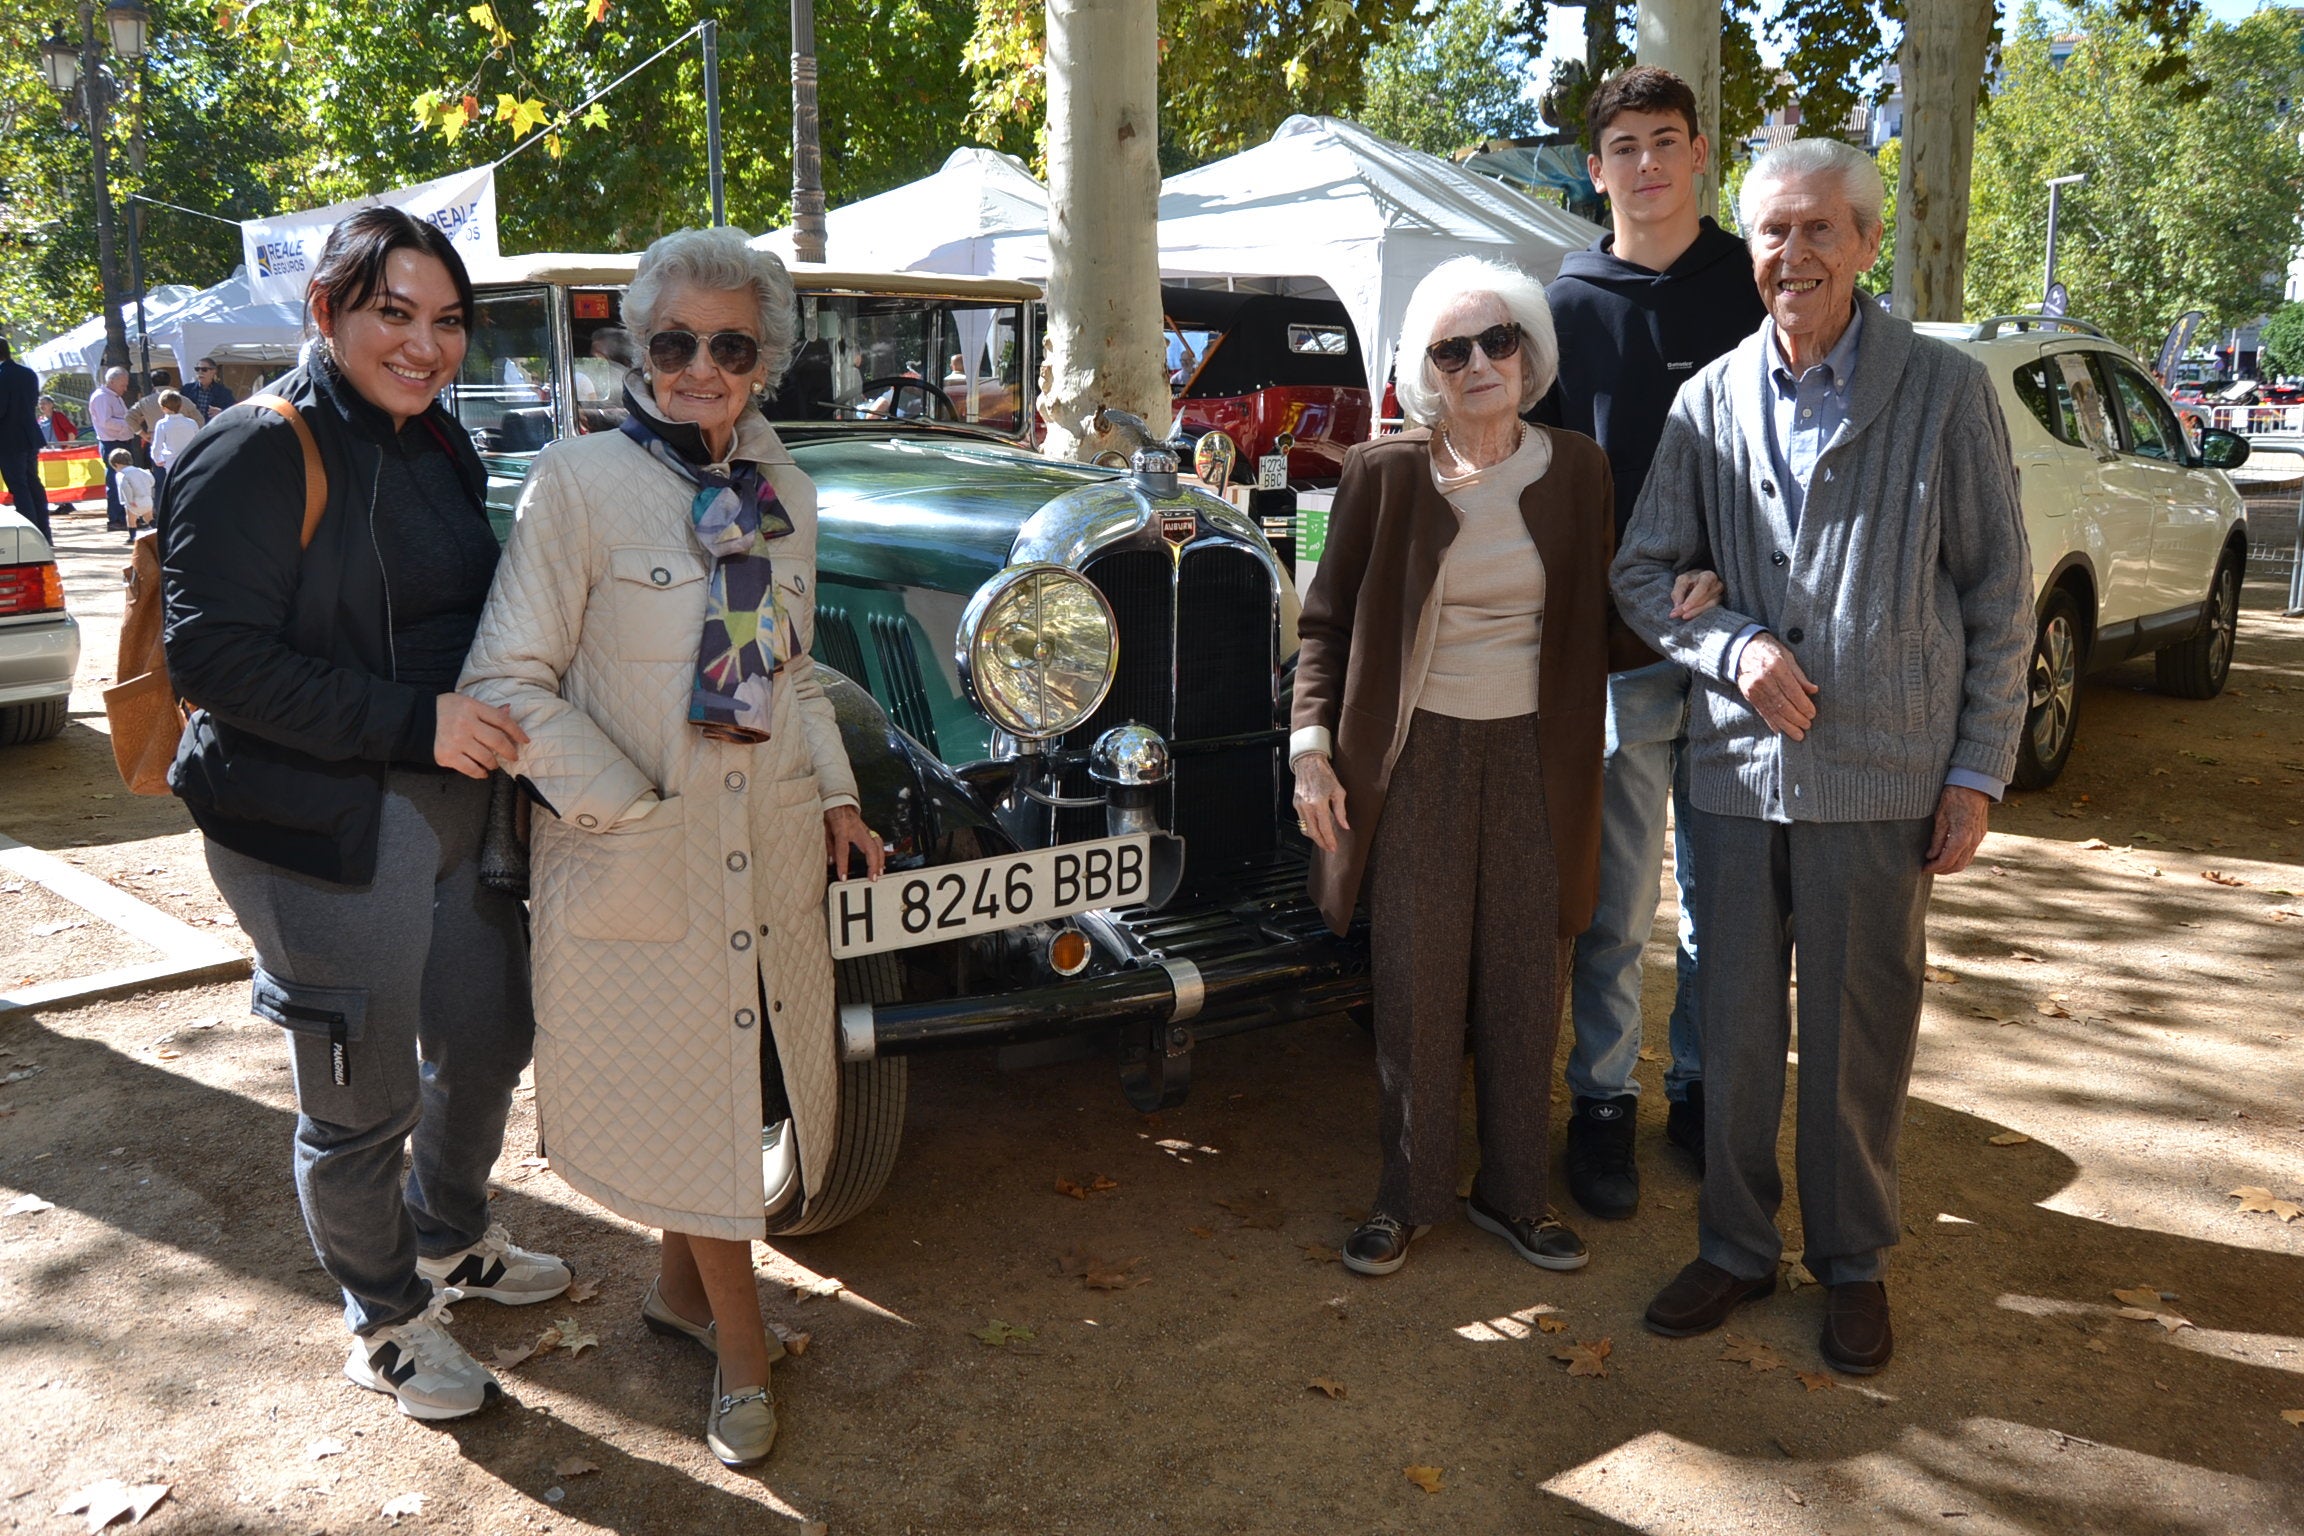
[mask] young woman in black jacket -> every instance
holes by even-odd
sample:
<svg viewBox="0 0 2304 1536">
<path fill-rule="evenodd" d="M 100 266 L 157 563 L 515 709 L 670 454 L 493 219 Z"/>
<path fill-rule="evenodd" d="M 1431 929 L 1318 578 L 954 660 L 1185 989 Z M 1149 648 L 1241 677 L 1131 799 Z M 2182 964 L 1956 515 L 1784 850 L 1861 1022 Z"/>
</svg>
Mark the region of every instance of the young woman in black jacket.
<svg viewBox="0 0 2304 1536">
<path fill-rule="evenodd" d="M 436 400 L 463 363 L 474 299 L 462 261 L 441 231 L 394 208 L 367 207 L 335 227 L 309 287 L 305 363 L 276 386 L 313 438 L 326 484 L 325 509 L 305 544 L 306 468 L 298 420 L 257 402 L 227 410 L 194 439 L 172 471 L 161 515 L 167 666 L 192 713 L 169 779 L 205 836 L 210 873 L 257 950 L 253 1009 L 289 1032 L 299 1110 L 293 1162 L 304 1218 L 324 1269 L 341 1286 L 354 1339 L 345 1374 L 421 1419 L 458 1418 L 501 1396 L 498 1384 L 440 1326 L 447 1288 L 513 1305 L 550 1300 L 570 1284 L 562 1261 L 518 1248 L 490 1215 L 486 1184 L 534 1033 L 523 922 L 517 903 L 477 879 L 490 773 L 525 741 L 508 713 L 454 692 L 498 558 L 483 502 L 485 475 L 466 436 Z"/>
</svg>

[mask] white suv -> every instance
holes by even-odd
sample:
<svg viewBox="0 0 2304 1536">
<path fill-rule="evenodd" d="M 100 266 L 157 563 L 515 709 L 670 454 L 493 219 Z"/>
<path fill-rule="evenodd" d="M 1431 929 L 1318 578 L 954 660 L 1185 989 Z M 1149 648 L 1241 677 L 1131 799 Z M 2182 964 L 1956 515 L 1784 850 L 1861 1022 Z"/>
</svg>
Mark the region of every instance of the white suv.
<svg viewBox="0 0 2304 1536">
<path fill-rule="evenodd" d="M 2014 782 L 2020 788 L 2043 788 L 2060 774 L 2076 737 L 2079 677 L 2147 652 L 2154 654 L 2159 687 L 2184 698 L 2212 698 L 2225 686 L 2233 652 L 2247 543 L 2244 500 L 2223 473 L 2247 459 L 2247 440 L 2216 428 L 2188 437 L 2166 395 L 2131 354 L 2083 322 L 2030 315 L 1997 317 L 1975 324 L 1922 324 L 1921 332 L 1954 344 L 1987 365 L 2002 404 L 2018 474 L 2036 587 L 2037 634 L 2029 681 L 2029 710 Z"/>
</svg>

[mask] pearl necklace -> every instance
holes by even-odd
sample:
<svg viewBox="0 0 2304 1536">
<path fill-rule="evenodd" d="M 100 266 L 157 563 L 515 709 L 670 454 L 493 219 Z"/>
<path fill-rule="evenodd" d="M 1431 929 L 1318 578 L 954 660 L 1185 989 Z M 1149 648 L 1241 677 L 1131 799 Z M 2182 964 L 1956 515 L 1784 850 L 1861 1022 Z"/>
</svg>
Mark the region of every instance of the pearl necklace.
<svg viewBox="0 0 2304 1536">
<path fill-rule="evenodd" d="M 1452 459 L 1464 468 L 1465 473 L 1478 473 L 1484 466 L 1475 465 L 1457 449 L 1444 421 L 1439 427 L 1439 437 Z M 1519 421 L 1517 427 L 1512 454 L 1517 454 L 1524 445 L 1528 428 L 1526 421 Z"/>
</svg>

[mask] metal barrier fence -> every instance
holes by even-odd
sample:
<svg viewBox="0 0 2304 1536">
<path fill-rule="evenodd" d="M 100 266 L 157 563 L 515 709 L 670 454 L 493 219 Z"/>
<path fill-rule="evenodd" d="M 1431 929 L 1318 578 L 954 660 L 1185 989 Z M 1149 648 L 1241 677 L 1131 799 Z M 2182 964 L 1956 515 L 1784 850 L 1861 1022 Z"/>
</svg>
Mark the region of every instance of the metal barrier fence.
<svg viewBox="0 0 2304 1536">
<path fill-rule="evenodd" d="M 2251 437 L 2261 434 L 2287 434 L 2304 435 L 2304 404 L 2288 405 L 2257 404 L 2251 405 L 2211 405 L 2200 402 L 2177 402 L 2177 410 L 2200 420 L 2203 425 L 2220 428 Z"/>
<path fill-rule="evenodd" d="M 2250 544 L 2247 574 L 2287 582 L 2286 616 L 2304 616 L 2304 495 L 2283 492 L 2275 494 L 2248 496 L 2247 504 Z"/>
</svg>

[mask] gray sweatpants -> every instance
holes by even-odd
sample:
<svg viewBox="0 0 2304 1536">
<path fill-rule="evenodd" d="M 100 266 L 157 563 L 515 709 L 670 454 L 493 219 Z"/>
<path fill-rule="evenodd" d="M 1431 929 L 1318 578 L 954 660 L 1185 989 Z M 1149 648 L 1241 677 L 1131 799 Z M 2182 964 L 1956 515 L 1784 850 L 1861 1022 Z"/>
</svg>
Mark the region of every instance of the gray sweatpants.
<svg viewBox="0 0 2304 1536">
<path fill-rule="evenodd" d="M 297 875 L 207 842 L 210 874 L 257 950 L 253 1010 L 289 1031 L 299 1112 L 293 1165 L 303 1213 L 321 1265 L 345 1292 L 347 1323 L 361 1335 L 406 1320 L 428 1306 L 432 1286 L 415 1272 L 416 1255 L 444 1256 L 478 1241 L 490 1223 L 486 1178 L 500 1152 L 513 1089 L 533 1049 L 534 1026 L 523 915 L 516 901 L 478 883 L 478 852 L 489 803 L 489 785 L 453 774 L 394 771 L 387 779 L 377 873 L 368 886 L 344 886 Z M 412 1137 L 412 1159 L 403 1187 L 401 1158 Z"/>
<path fill-rule="evenodd" d="M 1394 770 L 1376 833 L 1368 875 L 1382 1163 L 1375 1208 L 1411 1226 L 1438 1222 L 1455 1208 L 1462 1071 L 1468 1036 L 1474 1062 L 1481 1199 L 1510 1218 L 1540 1218 L 1546 1213 L 1552 1066 L 1560 1023 L 1562 974 L 1557 872 L 1542 781 L 1538 717 L 1470 721 L 1418 710 Z"/>
<path fill-rule="evenodd" d="M 1917 1037 L 1924 978 L 1925 916 L 1933 879 L 1922 871 L 1932 820 L 1781 824 L 1689 810 L 1697 925 L 1706 945 L 1698 982 L 1704 1030 L 1706 1158 L 1699 1212 L 1700 1257 L 1744 1278 L 1774 1274 L 1783 1246 L 1775 1220 L 1783 1195 L 1777 1148 L 1792 1019 L 1787 991 L 1796 950 L 1799 973 L 1796 1169 L 1808 1269 L 1827 1285 L 1879 1279 L 1900 1232 L 1896 1158 Z"/>
</svg>

